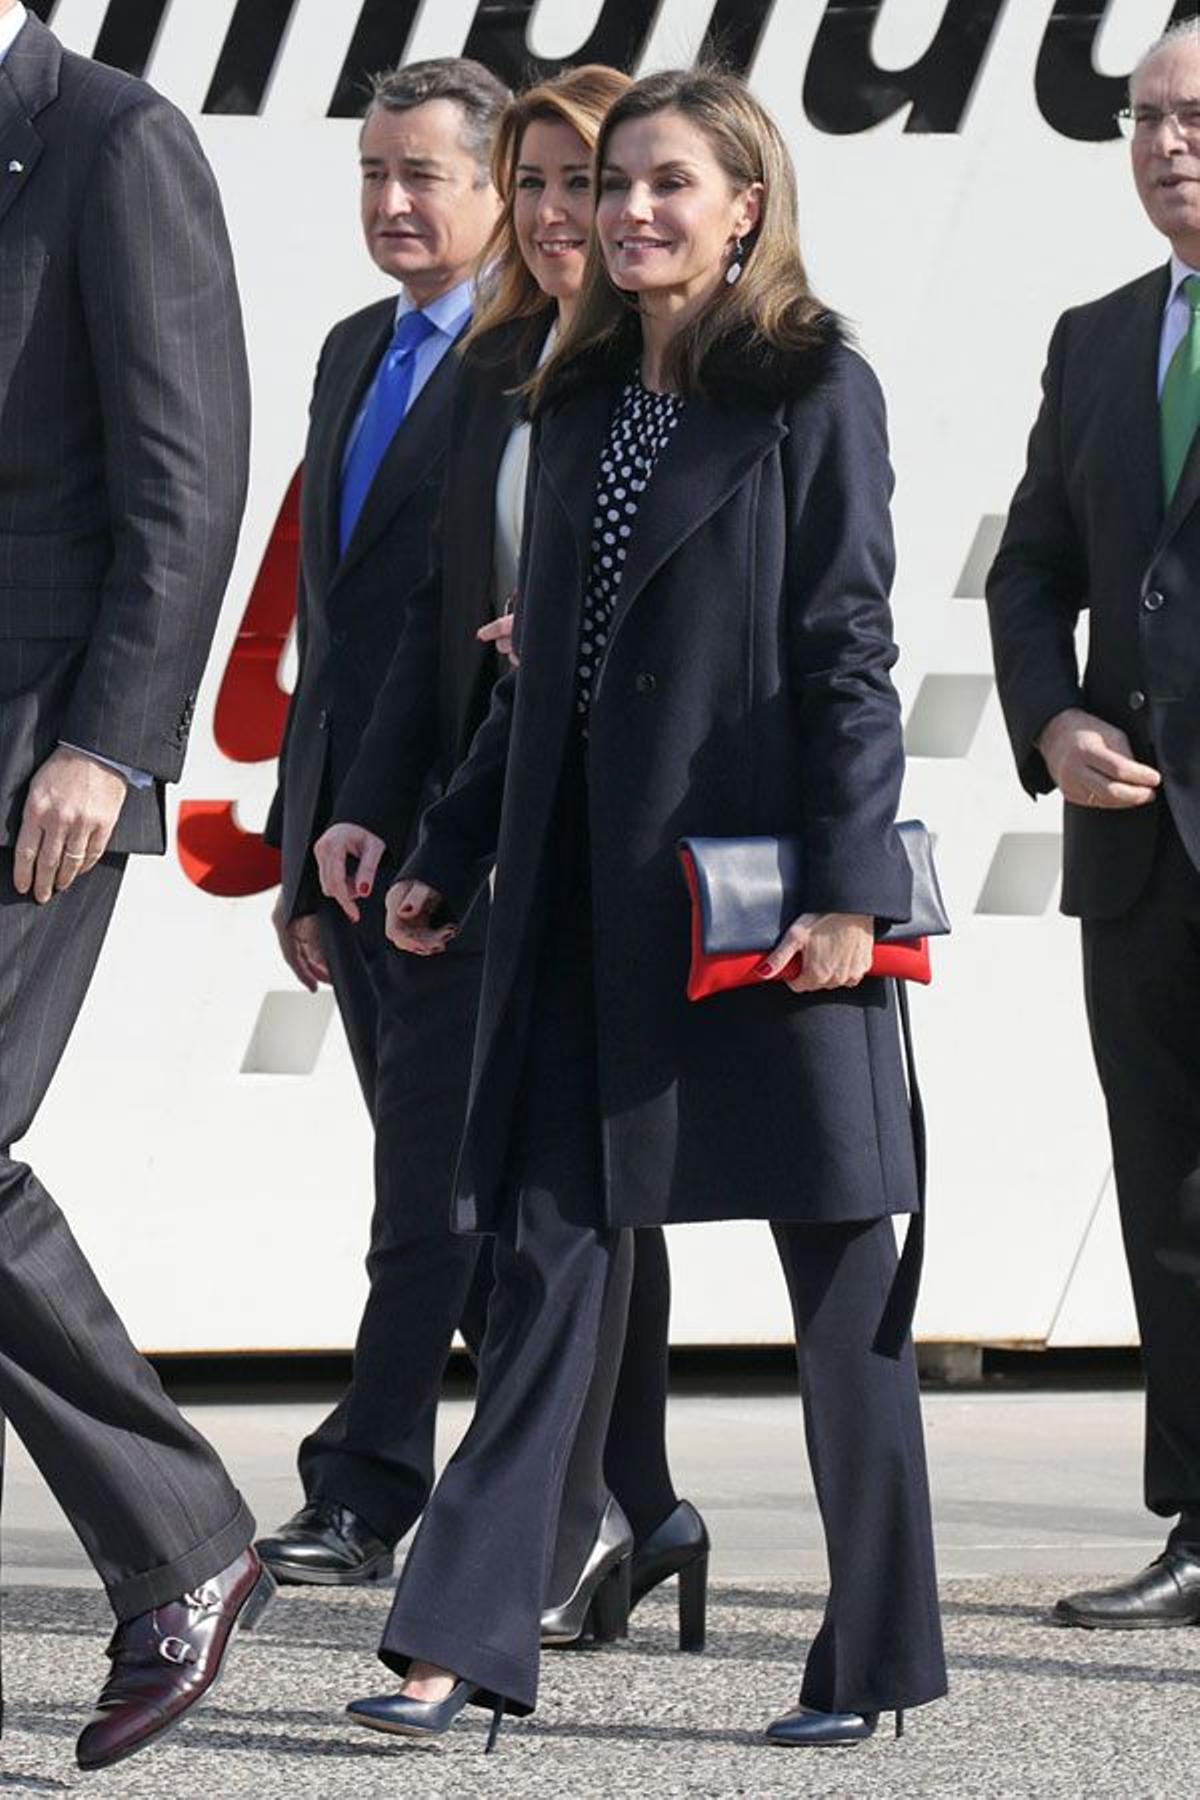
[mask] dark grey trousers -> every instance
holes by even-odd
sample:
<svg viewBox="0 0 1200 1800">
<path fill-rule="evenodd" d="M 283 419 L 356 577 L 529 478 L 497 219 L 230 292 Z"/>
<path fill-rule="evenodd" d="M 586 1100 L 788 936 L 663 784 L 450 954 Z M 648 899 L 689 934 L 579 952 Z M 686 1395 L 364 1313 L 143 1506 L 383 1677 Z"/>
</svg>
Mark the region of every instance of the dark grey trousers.
<svg viewBox="0 0 1200 1800">
<path fill-rule="evenodd" d="M 0 1407 L 35 1461 L 98 1571 L 118 1619 L 125 1620 L 176 1597 L 229 1565 L 253 1539 L 254 1522 L 212 1448 L 185 1421 L 131 1342 L 50 1194 L 10 1147 L 28 1131 L 60 1059 L 87 991 L 115 905 L 126 858 L 112 855 L 43 908 L 15 893 L 10 850 L 0 848 Z M 95 1145 L 107 1181 L 120 1174 L 121 1122 L 116 1120 L 112 1140 Z M 163 1284 L 186 1280 L 186 1271 L 163 1267 Z"/>
</svg>

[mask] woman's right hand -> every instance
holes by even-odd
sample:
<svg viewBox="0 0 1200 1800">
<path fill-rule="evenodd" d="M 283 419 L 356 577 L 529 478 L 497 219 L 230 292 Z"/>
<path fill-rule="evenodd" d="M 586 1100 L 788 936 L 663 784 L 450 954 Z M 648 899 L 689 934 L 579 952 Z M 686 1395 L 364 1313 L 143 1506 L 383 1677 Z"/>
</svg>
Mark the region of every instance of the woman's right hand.
<svg viewBox="0 0 1200 1800">
<path fill-rule="evenodd" d="M 507 612 L 481 627 L 475 633 L 480 642 L 493 644 L 499 655 L 506 657 L 509 663 L 514 667 L 518 666 L 519 659 L 512 650 L 514 620 L 512 612 Z"/>
<path fill-rule="evenodd" d="M 442 896 L 434 889 L 418 880 L 402 879 L 394 883 L 387 893 L 385 906 L 386 918 L 385 930 L 388 940 L 399 950 L 421 956 L 441 954 L 456 934 L 456 927 L 451 924 L 434 927 L 430 921 L 442 902 Z"/>
</svg>

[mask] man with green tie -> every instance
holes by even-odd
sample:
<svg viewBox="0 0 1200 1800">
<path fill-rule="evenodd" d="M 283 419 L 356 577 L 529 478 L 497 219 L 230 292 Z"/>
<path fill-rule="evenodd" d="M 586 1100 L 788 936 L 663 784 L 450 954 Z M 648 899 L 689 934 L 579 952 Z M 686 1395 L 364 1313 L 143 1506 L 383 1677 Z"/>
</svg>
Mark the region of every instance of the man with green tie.
<svg viewBox="0 0 1200 1800">
<path fill-rule="evenodd" d="M 1054 1617 L 1065 1625 L 1130 1629 L 1200 1623 L 1200 439 L 1200 24 L 1193 20 L 1166 33 L 1135 69 L 1124 115 L 1137 190 L 1152 224 L 1171 242 L 1170 264 L 1063 316 L 1051 340 L 1041 409 L 987 591 L 998 685 L 1023 785 L 1034 795 L 1057 788 L 1065 800 L 1063 911 L 1081 919 L 1086 1004 L 1108 1114 L 1124 1239 L 1141 1334 L 1146 1385 L 1145 1500 L 1152 1513 L 1174 1521 L 1163 1552 L 1148 1568 L 1118 1585 L 1060 1599 Z M 1086 667 L 1077 662 L 1075 624 L 1084 607 L 1091 617 Z"/>
</svg>

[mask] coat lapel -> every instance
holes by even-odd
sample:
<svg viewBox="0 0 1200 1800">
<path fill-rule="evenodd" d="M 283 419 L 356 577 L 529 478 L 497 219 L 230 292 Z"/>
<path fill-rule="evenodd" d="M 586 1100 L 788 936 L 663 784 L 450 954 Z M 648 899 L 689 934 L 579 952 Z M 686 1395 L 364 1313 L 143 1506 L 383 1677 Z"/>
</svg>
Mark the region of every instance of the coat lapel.
<svg viewBox="0 0 1200 1800">
<path fill-rule="evenodd" d="M 1168 271 L 1156 271 L 1139 284 L 1132 299 L 1125 336 L 1114 345 L 1111 363 L 1115 397 L 1115 436 L 1126 467 L 1132 509 L 1149 546 L 1153 546 L 1162 531 L 1164 510 L 1157 377 L 1163 311 L 1167 300 Z"/>
<path fill-rule="evenodd" d="M 385 301 L 364 316 L 361 329 L 340 356 L 323 370 L 317 402 L 322 411 L 319 423 L 314 419 L 305 478 L 318 502 L 320 538 L 319 563 L 327 586 L 340 563 L 340 513 L 342 460 L 348 433 L 392 331 L 394 305 Z M 326 409 L 325 395 L 331 397 Z"/>
<path fill-rule="evenodd" d="M 44 142 L 31 121 L 57 97 L 62 53 L 58 40 L 31 14 L 0 67 L 0 222 L 28 183 L 42 152 Z"/>
<path fill-rule="evenodd" d="M 745 480 L 753 468 L 786 433 L 778 412 L 767 407 L 725 408 L 699 396 L 687 402 L 673 434 L 661 454 L 638 513 L 621 582 L 620 595 L 610 630 L 610 644 L 639 594 L 686 539 L 703 526 Z"/>
<path fill-rule="evenodd" d="M 622 576 L 619 602 L 609 632 L 609 647 L 636 598 L 680 545 L 725 502 L 785 431 L 777 412 L 769 407 L 724 408 L 700 396 L 689 401 L 655 469 L 639 510 Z M 577 402 L 550 416 L 543 434 L 539 466 L 546 484 L 568 517 L 579 564 L 578 598 L 589 568 L 600 457 L 620 391 L 620 382 L 599 382 L 586 388 Z"/>
</svg>

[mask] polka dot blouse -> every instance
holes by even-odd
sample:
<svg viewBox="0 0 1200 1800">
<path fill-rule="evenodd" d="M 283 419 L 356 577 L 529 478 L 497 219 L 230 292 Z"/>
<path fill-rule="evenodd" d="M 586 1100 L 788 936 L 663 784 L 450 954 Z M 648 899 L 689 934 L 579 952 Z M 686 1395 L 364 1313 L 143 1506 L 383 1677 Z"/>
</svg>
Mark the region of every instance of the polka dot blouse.
<svg viewBox="0 0 1200 1800">
<path fill-rule="evenodd" d="M 637 375 L 625 385 L 614 413 L 600 464 L 588 579 L 585 587 L 577 678 L 577 713 L 585 740 L 595 680 L 604 658 L 610 627 L 619 599 L 625 560 L 640 505 L 658 459 L 678 422 L 683 402 L 674 394 L 650 392 Z"/>
</svg>

